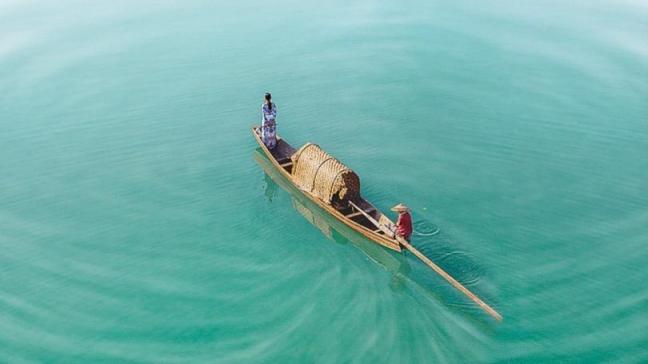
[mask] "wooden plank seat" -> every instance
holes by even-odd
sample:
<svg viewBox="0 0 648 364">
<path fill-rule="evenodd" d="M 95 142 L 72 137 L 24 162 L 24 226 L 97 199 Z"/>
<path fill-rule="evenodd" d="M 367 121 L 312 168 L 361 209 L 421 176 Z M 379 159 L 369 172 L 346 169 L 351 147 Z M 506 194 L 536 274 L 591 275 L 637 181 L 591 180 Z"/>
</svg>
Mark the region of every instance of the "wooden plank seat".
<svg viewBox="0 0 648 364">
<path fill-rule="evenodd" d="M 287 164 L 289 162 L 291 165 L 292 163 L 292 161 L 290 157 L 285 157 L 277 160 L 278 163 L 284 165 L 282 164 Z"/>
<path fill-rule="evenodd" d="M 358 211 L 347 215 L 345 216 L 348 218 L 353 218 L 364 214 L 362 213 L 364 212 Z M 363 211 L 366 213 L 370 213 L 376 210 L 374 207 L 372 207 Z"/>
</svg>

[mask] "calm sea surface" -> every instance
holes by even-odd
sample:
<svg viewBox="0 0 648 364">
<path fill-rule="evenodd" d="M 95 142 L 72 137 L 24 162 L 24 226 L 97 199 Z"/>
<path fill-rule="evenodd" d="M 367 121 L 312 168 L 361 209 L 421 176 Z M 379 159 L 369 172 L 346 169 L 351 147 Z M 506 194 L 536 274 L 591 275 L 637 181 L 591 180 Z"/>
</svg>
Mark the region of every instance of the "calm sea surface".
<svg viewBox="0 0 648 364">
<path fill-rule="evenodd" d="M 648 362 L 648 5 L 640 1 L 329 1 L 325 2 L 99 1 L 4 1 L 0 1 L 0 362 L 116 363 L 289 363 Z M 279 132 L 295 146 L 314 141 L 360 173 L 364 195 L 383 210 L 400 201 L 412 206 L 417 231 L 413 243 L 505 316 L 498 324 L 409 254 L 388 253 L 347 231 L 263 169 L 268 167 L 248 129 L 260 120 L 259 109 L 264 91 L 271 91 L 279 108 Z"/>
</svg>

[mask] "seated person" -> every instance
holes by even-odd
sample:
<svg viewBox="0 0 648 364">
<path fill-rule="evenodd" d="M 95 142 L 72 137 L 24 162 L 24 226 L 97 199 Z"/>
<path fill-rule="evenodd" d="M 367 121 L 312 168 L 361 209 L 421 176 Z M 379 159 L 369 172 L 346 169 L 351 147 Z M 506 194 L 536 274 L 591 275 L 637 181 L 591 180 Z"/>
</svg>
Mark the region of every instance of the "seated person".
<svg viewBox="0 0 648 364">
<path fill-rule="evenodd" d="M 409 212 L 410 211 L 408 207 L 401 203 L 392 208 L 391 210 L 399 213 L 396 225 L 394 228 L 394 232 L 396 236 L 400 237 L 409 242 L 413 230 L 411 216 Z"/>
</svg>

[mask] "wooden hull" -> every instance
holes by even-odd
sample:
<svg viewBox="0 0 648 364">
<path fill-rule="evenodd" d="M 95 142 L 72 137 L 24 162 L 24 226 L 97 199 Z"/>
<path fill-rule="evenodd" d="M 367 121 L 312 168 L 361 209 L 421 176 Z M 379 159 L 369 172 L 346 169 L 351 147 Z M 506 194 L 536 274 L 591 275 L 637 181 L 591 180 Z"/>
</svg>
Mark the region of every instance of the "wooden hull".
<svg viewBox="0 0 648 364">
<path fill-rule="evenodd" d="M 297 190 L 322 209 L 342 223 L 371 241 L 384 247 L 400 252 L 402 247 L 397 240 L 389 237 L 376 229 L 368 227 L 367 224 L 362 224 L 346 216 L 332 206 L 320 200 L 309 192 L 299 188 L 286 168 L 281 165 L 277 158 L 284 159 L 294 153 L 294 148 L 278 136 L 278 143 L 276 148 L 272 152 L 266 147 L 261 138 L 258 131 L 258 127 L 252 127 L 252 133 L 263 152 L 278 172 L 289 181 Z M 373 213 L 376 220 L 392 222 L 372 205 L 368 202 L 363 200 L 364 207 L 370 207 L 376 211 Z"/>
<path fill-rule="evenodd" d="M 381 266 L 388 271 L 394 274 L 400 274 L 405 270 L 409 270 L 409 267 L 401 257 L 366 238 L 322 209 L 293 185 L 293 183 L 280 174 L 261 149 L 257 148 L 253 155 L 254 160 L 259 164 L 270 180 L 265 183 L 275 183 L 290 196 L 294 209 L 312 225 L 322 232 L 323 235 L 330 240 L 344 244 L 350 243 L 361 251 L 370 259 Z"/>
</svg>

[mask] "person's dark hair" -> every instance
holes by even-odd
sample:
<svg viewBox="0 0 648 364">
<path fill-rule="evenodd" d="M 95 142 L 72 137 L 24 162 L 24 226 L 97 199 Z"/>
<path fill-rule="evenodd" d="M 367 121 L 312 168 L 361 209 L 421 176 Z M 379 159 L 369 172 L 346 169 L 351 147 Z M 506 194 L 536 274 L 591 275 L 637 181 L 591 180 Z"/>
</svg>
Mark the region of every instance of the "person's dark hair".
<svg viewBox="0 0 648 364">
<path fill-rule="evenodd" d="M 272 107 L 271 94 L 267 92 L 266 92 L 264 97 L 267 102 L 268 107 L 269 111 L 272 111 Z"/>
</svg>

